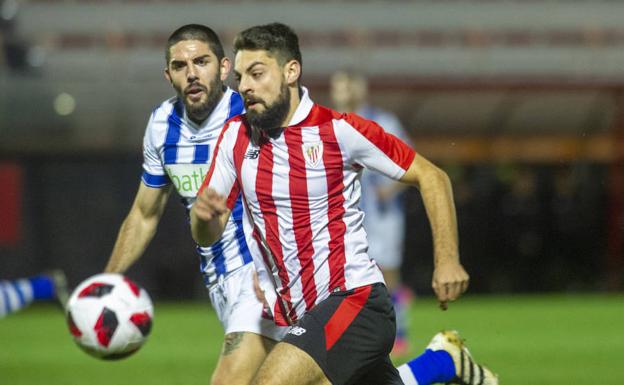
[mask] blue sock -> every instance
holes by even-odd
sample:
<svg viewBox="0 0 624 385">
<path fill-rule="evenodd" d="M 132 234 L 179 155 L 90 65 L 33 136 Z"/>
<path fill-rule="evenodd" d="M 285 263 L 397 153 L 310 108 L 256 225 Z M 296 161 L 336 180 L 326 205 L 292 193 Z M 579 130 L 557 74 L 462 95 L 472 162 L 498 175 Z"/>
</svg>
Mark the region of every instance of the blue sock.
<svg viewBox="0 0 624 385">
<path fill-rule="evenodd" d="M 416 379 L 419 385 L 426 385 L 436 383 L 443 383 L 448 382 L 455 377 L 455 367 L 452 358 L 449 353 L 443 350 L 434 351 L 427 349 L 424 353 L 407 363 L 412 373 Z"/>
<path fill-rule="evenodd" d="M 34 300 L 49 300 L 54 299 L 55 293 L 55 289 L 53 280 L 49 277 L 44 275 L 40 275 L 28 279 L 32 286 L 33 296 Z"/>
</svg>

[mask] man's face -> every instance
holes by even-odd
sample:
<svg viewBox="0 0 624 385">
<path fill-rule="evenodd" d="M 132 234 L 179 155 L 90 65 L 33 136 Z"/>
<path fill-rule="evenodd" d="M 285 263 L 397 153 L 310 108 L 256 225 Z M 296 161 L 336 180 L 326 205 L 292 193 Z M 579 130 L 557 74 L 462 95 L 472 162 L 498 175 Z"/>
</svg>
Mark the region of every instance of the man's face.
<svg viewBox="0 0 624 385">
<path fill-rule="evenodd" d="M 288 123 L 283 121 L 288 115 L 290 107 L 290 94 L 286 79 L 285 66 L 280 65 L 276 59 L 263 50 L 241 50 L 235 56 L 235 75 L 239 85 L 239 91 L 244 100 L 247 118 L 251 125 L 263 130 L 268 130 L 280 127 Z"/>
<path fill-rule="evenodd" d="M 330 88 L 331 97 L 335 107 L 342 112 L 353 112 L 359 109 L 366 99 L 366 86 L 363 81 L 351 77 L 347 74 L 342 72 L 338 72 L 331 77 Z"/>
<path fill-rule="evenodd" d="M 188 115 L 194 122 L 199 123 L 206 119 L 220 100 L 223 90 L 223 81 L 227 76 L 229 65 L 227 57 L 220 62 L 207 43 L 196 40 L 183 40 L 170 47 L 170 57 L 165 72 L 165 76 L 170 82 L 183 102 Z"/>
</svg>

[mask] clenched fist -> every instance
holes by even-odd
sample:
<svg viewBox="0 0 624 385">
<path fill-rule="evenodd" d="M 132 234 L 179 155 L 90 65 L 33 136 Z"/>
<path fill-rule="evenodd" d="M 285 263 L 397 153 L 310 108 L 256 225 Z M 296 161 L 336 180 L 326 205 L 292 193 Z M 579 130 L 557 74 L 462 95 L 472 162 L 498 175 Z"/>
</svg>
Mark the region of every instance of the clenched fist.
<svg viewBox="0 0 624 385">
<path fill-rule="evenodd" d="M 446 310 L 448 307 L 448 302 L 453 301 L 460 297 L 467 289 L 469 281 L 469 276 L 463 267 L 459 262 L 439 263 L 435 268 L 433 274 L 432 287 L 437 297 L 442 310 Z"/>
<path fill-rule="evenodd" d="M 205 221 L 209 221 L 222 215 L 227 212 L 228 209 L 226 204 L 227 198 L 220 195 L 213 189 L 209 188 L 206 188 L 198 194 L 195 202 L 193 205 L 192 212 L 194 212 L 198 219 Z"/>
</svg>

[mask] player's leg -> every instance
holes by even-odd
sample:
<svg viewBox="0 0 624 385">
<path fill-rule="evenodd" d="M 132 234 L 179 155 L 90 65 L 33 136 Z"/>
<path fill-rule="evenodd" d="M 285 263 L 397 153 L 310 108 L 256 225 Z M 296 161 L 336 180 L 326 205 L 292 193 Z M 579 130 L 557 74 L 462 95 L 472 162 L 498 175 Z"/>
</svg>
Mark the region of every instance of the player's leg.
<svg viewBox="0 0 624 385">
<path fill-rule="evenodd" d="M 400 283 L 400 269 L 397 267 L 381 267 L 381 269 L 391 295 L 391 299 L 396 313 L 396 336 L 392 352 L 392 354 L 401 356 L 407 354 L 409 349 L 408 330 L 408 315 L 409 307 L 412 297 L 411 291 Z"/>
<path fill-rule="evenodd" d="M 33 277 L 14 280 L 6 280 L 0 281 L 0 318 L 17 311 L 26 307 L 35 301 L 58 300 L 64 305 L 63 300 L 67 297 L 65 277 L 61 271 L 56 270 L 49 273 L 37 275 Z"/>
<path fill-rule="evenodd" d="M 211 385 L 248 385 L 273 346 L 286 334 L 288 328 L 275 326 L 274 321 L 263 314 L 263 305 L 256 296 L 253 286 L 253 266 L 249 264 L 231 273 L 224 279 L 208 288 L 211 301 L 224 328 L 225 336 L 219 360 L 211 381 Z"/>
<path fill-rule="evenodd" d="M 379 217 L 377 223 L 369 223 L 371 228 L 369 234 L 369 254 L 376 262 L 382 271 L 387 288 L 390 293 L 396 316 L 397 331 L 392 354 L 401 356 L 407 354 L 409 349 L 408 330 L 408 310 L 412 295 L 410 291 L 401 284 L 400 270 L 403 258 L 404 228 L 404 219 L 402 213 L 387 213 Z"/>
<path fill-rule="evenodd" d="M 424 353 L 418 357 L 399 367 L 398 370 L 405 385 L 427 385 L 437 383 L 451 383 L 463 385 L 498 385 L 498 377 L 487 368 L 475 362 L 456 331 L 444 331 L 435 335 L 427 347 Z"/>
<path fill-rule="evenodd" d="M 296 346 L 286 343 L 278 343 L 260 368 L 251 385 L 329 385 L 333 384 L 327 378 L 320 367 L 310 355 Z"/>
<path fill-rule="evenodd" d="M 234 332 L 226 335 L 224 341 L 220 357 L 211 380 L 211 385 L 246 385 L 250 384 L 253 377 L 273 347 L 277 342 L 266 337 L 250 332 Z"/>
</svg>

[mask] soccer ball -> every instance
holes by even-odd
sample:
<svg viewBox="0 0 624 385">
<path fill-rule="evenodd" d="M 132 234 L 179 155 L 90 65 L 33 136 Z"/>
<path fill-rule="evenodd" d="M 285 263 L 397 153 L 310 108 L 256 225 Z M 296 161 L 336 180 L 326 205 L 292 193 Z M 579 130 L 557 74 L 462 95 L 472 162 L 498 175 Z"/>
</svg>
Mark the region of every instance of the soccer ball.
<svg viewBox="0 0 624 385">
<path fill-rule="evenodd" d="M 93 276 L 80 283 L 70 297 L 66 307 L 66 316 L 69 330 L 78 346 L 89 354 L 98 358 L 110 360 L 124 358 L 136 352 L 144 343 L 151 330 L 153 315 L 153 305 L 147 292 L 130 279 L 122 275 L 105 273 Z"/>
</svg>

